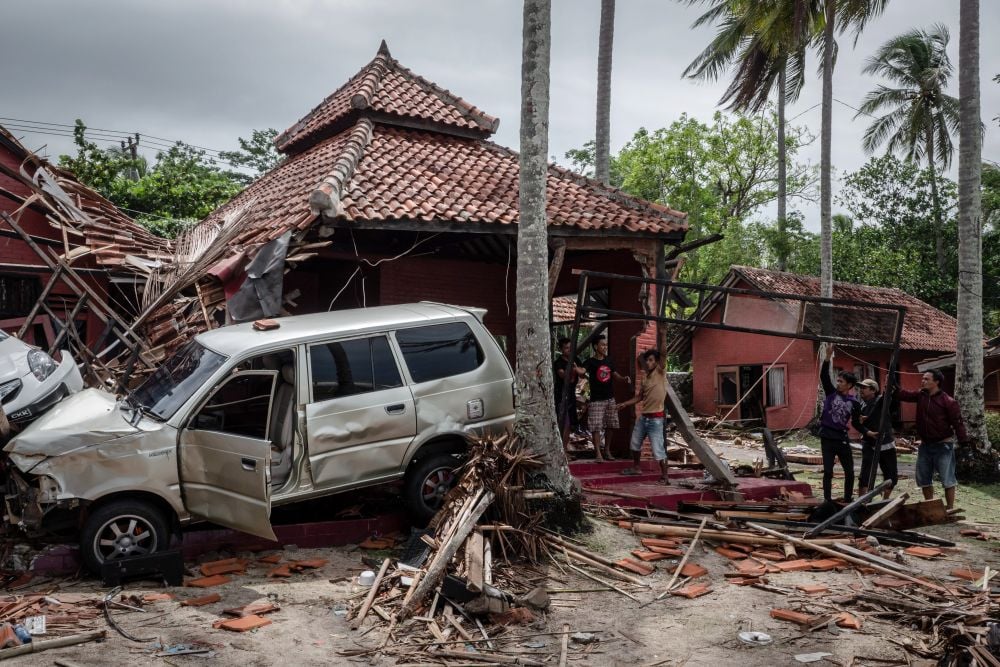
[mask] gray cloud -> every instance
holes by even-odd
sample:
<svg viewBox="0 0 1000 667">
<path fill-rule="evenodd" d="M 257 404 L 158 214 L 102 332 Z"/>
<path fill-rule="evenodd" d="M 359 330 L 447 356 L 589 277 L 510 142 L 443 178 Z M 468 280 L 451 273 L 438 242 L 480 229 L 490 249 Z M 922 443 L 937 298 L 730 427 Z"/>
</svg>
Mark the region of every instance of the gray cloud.
<svg viewBox="0 0 1000 667">
<path fill-rule="evenodd" d="M 144 0 L 40 0 L 4 3 L 0 46 L 1 116 L 68 124 L 79 116 L 92 126 L 145 133 L 223 150 L 235 148 L 237 136 L 248 136 L 252 128 L 287 128 L 370 60 L 383 37 L 400 62 L 502 119 L 496 141 L 517 147 L 519 112 L 521 3 L 511 0 L 405 2 L 401 0 L 177 0 L 167 3 Z M 680 72 L 711 38 L 711 29 L 689 29 L 699 10 L 664 0 L 619 0 L 617 6 L 612 109 L 612 146 L 619 149 L 640 126 L 657 129 L 686 113 L 708 120 L 725 85 L 682 81 Z M 593 137 L 598 0 L 558 0 L 554 1 L 550 153 L 559 157 Z M 942 21 L 952 29 L 951 51 L 957 67 L 958 3 L 935 0 L 895 0 L 852 49 L 851 38 L 842 38 L 834 96 L 855 107 L 873 83 L 860 74 L 864 62 L 882 41 L 907 29 Z M 1000 43 L 988 38 L 987 26 L 1000 24 L 1000 3 L 988 2 L 982 5 L 983 116 L 988 127 L 984 148 L 985 158 L 1000 158 L 1000 131 L 991 119 L 1000 113 L 1000 87 L 990 80 L 1000 69 Z M 866 160 L 859 143 L 867 120 L 853 120 L 854 110 L 835 104 L 833 160 L 839 174 L 856 168 Z M 821 109 L 807 110 L 821 100 L 815 57 L 803 96 L 788 114 L 818 133 Z M 47 144 L 50 156 L 72 149 L 69 139 L 17 131 L 32 148 Z M 818 212 L 814 206 L 803 206 L 810 227 L 818 227 Z M 801 156 L 818 164 L 818 141 Z"/>
</svg>

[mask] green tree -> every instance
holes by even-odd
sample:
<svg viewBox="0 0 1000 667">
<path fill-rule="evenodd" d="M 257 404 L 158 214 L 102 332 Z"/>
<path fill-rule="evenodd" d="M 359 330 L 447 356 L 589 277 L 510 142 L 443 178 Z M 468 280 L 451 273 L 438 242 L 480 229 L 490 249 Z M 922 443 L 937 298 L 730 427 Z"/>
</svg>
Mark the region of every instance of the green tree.
<svg viewBox="0 0 1000 667">
<path fill-rule="evenodd" d="M 778 188 L 777 120 L 773 111 L 753 116 L 714 114 L 711 126 L 685 115 L 668 127 L 651 132 L 642 127 L 610 162 L 611 183 L 631 194 L 688 212 L 692 238 L 721 232 L 738 236 L 746 232 L 733 228 L 776 200 Z M 684 269 L 684 278 L 709 281 L 719 281 L 728 270 L 725 247 L 734 247 L 723 241 L 693 251 Z M 809 199 L 814 196 L 815 171 L 806 165 L 794 163 L 789 170 L 787 181 L 789 198 Z M 591 144 L 565 154 L 575 169 L 586 174 L 593 164 L 593 150 Z M 799 149 L 813 139 L 804 127 L 792 127 L 787 130 L 788 155 L 793 159 Z"/>
<path fill-rule="evenodd" d="M 918 162 L 923 160 L 930 170 L 933 208 L 937 225 L 935 230 L 937 266 L 941 273 L 945 273 L 944 214 L 937 191 L 937 166 L 945 169 L 950 165 L 953 153 L 952 132 L 958 132 L 958 99 L 944 92 L 953 70 L 947 51 L 950 31 L 939 23 L 928 30 L 911 30 L 886 42 L 867 63 L 863 73 L 882 76 L 892 83 L 892 87 L 880 84 L 864 98 L 858 114 L 871 115 L 885 111 L 865 131 L 863 146 L 870 154 L 885 143 L 888 151 L 902 154 L 909 160 Z"/>
<path fill-rule="evenodd" d="M 77 119 L 74 139 L 77 149 L 76 155 L 61 155 L 59 161 L 60 166 L 70 171 L 83 183 L 93 188 L 157 234 L 171 238 L 185 227 L 205 217 L 213 210 L 233 197 L 245 187 L 247 180 L 245 176 L 221 169 L 204 151 L 179 142 L 167 150 L 158 152 L 152 166 L 141 156 L 125 149 L 101 149 L 94 143 L 87 140 L 85 123 Z"/>
<path fill-rule="evenodd" d="M 274 141 L 279 133 L 274 127 L 261 130 L 253 129 L 250 139 L 238 138 L 240 150 L 236 151 L 223 151 L 219 153 L 219 158 L 235 166 L 247 167 L 254 170 L 257 176 L 262 175 L 275 167 L 283 161 L 284 156 L 277 151 Z"/>
<path fill-rule="evenodd" d="M 761 110 L 774 92 L 776 97 L 778 161 L 777 204 L 777 235 L 785 235 L 787 217 L 785 112 L 786 102 L 798 100 L 804 81 L 806 46 L 813 36 L 812 21 L 798 15 L 795 1 L 753 2 L 745 0 L 685 0 L 690 4 L 706 2 L 713 5 L 695 21 L 693 28 L 712 23 L 719 25 L 715 38 L 684 71 L 684 75 L 694 78 L 717 80 L 727 71 L 732 71 L 732 79 L 720 102 L 730 110 L 741 112 Z M 779 271 L 788 268 L 782 263 L 783 253 L 779 258 Z"/>
</svg>

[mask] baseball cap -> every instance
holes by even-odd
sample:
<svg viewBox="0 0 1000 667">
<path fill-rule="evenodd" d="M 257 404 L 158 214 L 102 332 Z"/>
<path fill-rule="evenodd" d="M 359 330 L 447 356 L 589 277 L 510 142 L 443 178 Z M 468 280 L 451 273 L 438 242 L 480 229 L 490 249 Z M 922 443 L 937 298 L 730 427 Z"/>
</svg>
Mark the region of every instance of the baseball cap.
<svg viewBox="0 0 1000 667">
<path fill-rule="evenodd" d="M 875 391 L 879 391 L 879 385 L 874 379 L 868 378 L 861 381 L 860 384 L 865 386 Z"/>
</svg>

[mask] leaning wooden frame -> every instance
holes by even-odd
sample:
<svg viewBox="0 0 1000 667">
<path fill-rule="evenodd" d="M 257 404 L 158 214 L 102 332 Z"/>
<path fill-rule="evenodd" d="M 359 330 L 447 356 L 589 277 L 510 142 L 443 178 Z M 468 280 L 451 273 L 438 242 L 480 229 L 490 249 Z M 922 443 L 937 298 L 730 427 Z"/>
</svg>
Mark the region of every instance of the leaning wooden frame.
<svg viewBox="0 0 1000 667">
<path fill-rule="evenodd" d="M 665 278 L 641 277 L 586 270 L 578 270 L 579 284 L 572 329 L 570 359 L 577 358 L 579 330 L 583 324 L 605 321 L 610 318 L 679 326 L 689 330 L 700 328 L 774 336 L 847 346 L 861 346 L 890 351 L 889 378 L 891 382 L 897 374 L 906 307 L 900 305 L 775 292 L 677 281 Z M 668 385 L 667 407 L 687 442 L 721 485 L 735 491 L 736 481 L 729 469 L 688 425 L 690 420 L 676 395 Z M 588 297 L 593 281 L 600 282 L 602 288 L 613 283 L 636 284 L 645 295 L 654 287 L 658 289 L 656 313 L 624 310 L 592 302 Z M 764 304 L 790 317 L 774 318 L 775 325 L 770 328 L 754 326 L 750 315 Z M 698 292 L 701 296 L 695 308 L 667 314 L 667 299 L 690 303 L 687 292 Z M 890 401 L 883 400 L 878 443 L 891 427 L 889 420 Z M 559 401 L 562 410 L 569 405 L 571 385 L 566 383 Z M 873 488 L 877 467 L 873 465 L 869 474 L 870 479 L 860 481 L 868 488 Z M 718 322 L 705 321 L 703 317 L 716 308 L 721 309 Z"/>
</svg>

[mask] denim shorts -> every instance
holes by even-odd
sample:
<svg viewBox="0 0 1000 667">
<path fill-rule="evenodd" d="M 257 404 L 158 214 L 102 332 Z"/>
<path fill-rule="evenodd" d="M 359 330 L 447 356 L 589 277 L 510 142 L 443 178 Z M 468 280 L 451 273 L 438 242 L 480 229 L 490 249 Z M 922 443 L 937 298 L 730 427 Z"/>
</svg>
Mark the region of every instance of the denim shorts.
<svg viewBox="0 0 1000 667">
<path fill-rule="evenodd" d="M 666 459 L 666 453 L 664 443 L 664 417 L 650 417 L 642 415 L 637 419 L 631 436 L 630 447 L 633 452 L 641 451 L 643 441 L 648 435 L 655 461 L 662 461 Z"/>
<path fill-rule="evenodd" d="M 934 473 L 936 470 L 944 488 L 951 488 L 957 486 L 956 469 L 955 443 L 950 441 L 934 443 L 922 443 L 918 449 L 918 454 L 916 464 L 916 482 L 918 487 L 923 488 L 932 486 Z"/>
</svg>

